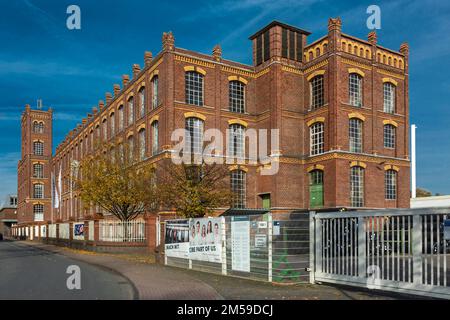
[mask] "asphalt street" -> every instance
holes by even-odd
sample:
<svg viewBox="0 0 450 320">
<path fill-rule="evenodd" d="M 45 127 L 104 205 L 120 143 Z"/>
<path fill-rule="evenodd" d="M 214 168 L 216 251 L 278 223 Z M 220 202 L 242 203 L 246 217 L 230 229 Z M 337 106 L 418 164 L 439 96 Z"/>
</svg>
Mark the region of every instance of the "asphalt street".
<svg viewBox="0 0 450 320">
<path fill-rule="evenodd" d="M 82 300 L 109 299 L 117 300 L 132 299 L 136 296 L 133 286 L 124 277 L 105 268 L 95 266 L 54 253 L 29 246 L 16 242 L 0 241 L 0 299 L 22 299 L 43 300 L 48 299 L 69 300 L 84 299 Z M 69 283 L 74 284 L 73 273 L 66 273 L 69 266 L 78 266 L 80 271 L 80 282 L 81 289 L 68 290 L 67 279 L 72 276 Z"/>
</svg>

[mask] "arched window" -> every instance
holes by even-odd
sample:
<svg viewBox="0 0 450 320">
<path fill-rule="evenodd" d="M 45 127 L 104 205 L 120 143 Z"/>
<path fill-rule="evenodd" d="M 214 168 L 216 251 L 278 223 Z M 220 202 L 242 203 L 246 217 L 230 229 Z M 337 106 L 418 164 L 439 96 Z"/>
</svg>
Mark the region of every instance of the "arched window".
<svg viewBox="0 0 450 320">
<path fill-rule="evenodd" d="M 152 132 L 152 155 L 156 155 L 159 151 L 159 125 L 158 121 L 154 121 L 151 126 Z"/>
<path fill-rule="evenodd" d="M 36 178 L 44 178 L 44 169 L 43 164 L 39 163 L 35 163 L 33 166 L 33 177 Z"/>
<path fill-rule="evenodd" d="M 245 127 L 239 124 L 231 124 L 229 130 L 230 130 L 230 134 L 229 139 L 230 137 L 229 148 L 230 148 L 229 152 L 229 156 L 234 158 L 237 157 L 239 158 L 243 158 L 245 154 Z"/>
<path fill-rule="evenodd" d="M 185 74 L 185 87 L 186 103 L 192 105 L 203 106 L 204 102 L 203 94 L 204 84 L 204 76 L 198 72 L 192 71 L 187 71 Z"/>
<path fill-rule="evenodd" d="M 230 110 L 231 112 L 244 113 L 245 111 L 245 84 L 240 81 L 234 80 L 229 82 L 229 100 Z"/>
<path fill-rule="evenodd" d="M 310 206 L 311 208 L 322 207 L 324 203 L 324 195 L 323 178 L 324 174 L 322 170 L 314 170 L 309 173 L 309 180 L 310 202 Z"/>
<path fill-rule="evenodd" d="M 122 104 L 118 109 L 119 115 L 119 120 L 118 118 L 119 124 L 119 131 L 122 131 L 125 125 L 125 123 L 124 108 Z"/>
<path fill-rule="evenodd" d="M 246 172 L 242 170 L 234 170 L 232 171 L 231 172 L 231 191 L 233 196 L 232 199 L 232 207 L 235 208 L 245 208 L 246 206 Z"/>
<path fill-rule="evenodd" d="M 44 197 L 44 185 L 42 184 L 34 184 L 33 187 L 33 197 L 36 199 L 43 199 Z"/>
<path fill-rule="evenodd" d="M 154 76 L 152 80 L 152 108 L 154 109 L 158 107 L 159 101 L 159 80 L 158 76 Z"/>
<path fill-rule="evenodd" d="M 324 123 L 322 122 L 316 122 L 310 126 L 310 154 L 312 155 L 316 155 L 320 154 L 324 152 Z"/>
<path fill-rule="evenodd" d="M 353 166 L 350 171 L 350 189 L 351 207 L 364 207 L 364 168 L 357 166 Z"/>
<path fill-rule="evenodd" d="M 110 118 L 110 130 L 111 136 L 112 138 L 115 134 L 115 114 L 113 113 L 111 113 Z"/>
<path fill-rule="evenodd" d="M 141 129 L 138 134 L 139 144 L 139 156 L 140 160 L 144 160 L 145 159 L 146 147 L 146 131 L 145 129 Z"/>
<path fill-rule="evenodd" d="M 107 119 L 105 118 L 102 123 L 103 133 L 103 139 L 106 141 L 108 138 L 108 130 Z"/>
<path fill-rule="evenodd" d="M 140 104 L 139 110 L 140 118 L 144 117 L 145 113 L 145 87 L 141 87 L 141 89 L 139 91 L 139 106 Z"/>
<path fill-rule="evenodd" d="M 353 118 L 349 120 L 349 151 L 352 152 L 358 153 L 362 153 L 363 149 L 363 121 L 359 119 L 355 118 Z"/>
<path fill-rule="evenodd" d="M 395 112 L 396 88 L 394 84 L 387 82 L 386 81 L 383 85 L 384 106 L 384 112 L 390 113 L 394 113 Z"/>
<path fill-rule="evenodd" d="M 131 136 L 127 138 L 129 139 L 127 140 L 128 144 L 128 158 L 129 162 L 133 162 L 134 160 L 134 138 L 131 134 Z"/>
<path fill-rule="evenodd" d="M 39 141 L 35 141 L 34 143 L 33 141 L 33 149 L 34 155 L 41 156 L 43 156 L 44 150 L 44 146 L 43 142 Z"/>
<path fill-rule="evenodd" d="M 203 120 L 194 117 L 186 118 L 186 130 L 188 135 L 186 138 L 186 144 L 187 142 L 186 151 L 189 153 L 201 154 L 203 149 L 203 129 L 204 125 Z"/>
<path fill-rule="evenodd" d="M 353 73 L 352 72 L 349 76 L 349 102 L 352 106 L 361 107 L 362 105 L 362 78 L 359 74 Z"/>
<path fill-rule="evenodd" d="M 388 170 L 386 171 L 385 172 L 385 199 L 388 200 L 394 200 L 396 199 L 397 191 L 397 172 L 394 170 Z"/>
<path fill-rule="evenodd" d="M 387 148 L 393 149 L 395 148 L 396 136 L 396 127 L 390 124 L 386 124 L 388 125 L 384 125 L 384 147 Z"/>
<path fill-rule="evenodd" d="M 323 106 L 324 104 L 324 88 L 323 77 L 324 76 L 320 75 L 313 78 L 310 83 L 311 109 L 313 110 Z"/>
<path fill-rule="evenodd" d="M 134 121 L 134 99 L 132 96 L 128 101 L 128 125 L 132 125 Z"/>
<path fill-rule="evenodd" d="M 44 133 L 44 124 L 45 123 L 36 121 L 34 122 L 33 123 L 33 132 L 36 133 L 40 134 Z"/>
</svg>

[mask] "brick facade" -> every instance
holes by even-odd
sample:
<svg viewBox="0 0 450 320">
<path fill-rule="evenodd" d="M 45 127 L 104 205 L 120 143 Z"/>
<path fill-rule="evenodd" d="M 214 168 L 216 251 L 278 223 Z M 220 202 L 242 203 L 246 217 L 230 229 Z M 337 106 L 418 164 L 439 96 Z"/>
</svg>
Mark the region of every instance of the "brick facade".
<svg viewBox="0 0 450 320">
<path fill-rule="evenodd" d="M 310 171 L 316 169 L 323 170 L 323 208 L 350 208 L 350 168 L 356 165 L 364 168 L 364 208 L 409 208 L 410 188 L 408 133 L 409 110 L 408 95 L 408 46 L 404 43 L 398 52 L 378 46 L 375 34 L 371 33 L 367 42 L 341 33 L 341 19 L 329 19 L 329 33 L 311 44 L 307 44 L 308 31 L 274 22 L 251 37 L 254 49 L 252 66 L 222 59 L 220 46 L 216 46 L 210 56 L 175 47 L 174 36 L 170 32 L 163 35 L 162 50 L 155 58 L 148 51 L 145 55 L 145 65 L 142 69 L 137 65 L 133 65 L 133 76 L 123 76 L 122 88 L 114 84 L 114 94 L 107 93 L 105 97 L 57 147 L 55 155 L 51 156 L 51 111 L 33 110 L 27 107 L 22 119 L 23 143 L 23 157 L 19 165 L 19 218 L 22 223 L 30 222 L 33 202 L 31 188 L 34 181 L 30 176 L 32 161 L 45 162 L 45 199 L 39 200 L 45 204 L 45 221 L 51 220 L 50 197 L 50 171 L 57 175 L 62 167 L 63 187 L 61 208 L 53 211 L 53 220 L 82 219 L 96 211 L 83 212 L 80 201 L 69 192 L 70 162 L 74 159 L 78 160 L 91 151 L 98 132 L 102 139 L 117 143 L 131 137 L 136 139 L 140 130 L 146 129 L 146 162 L 156 164 L 169 156 L 169 151 L 175 143 L 170 141 L 174 129 L 184 128 L 186 117 L 194 116 L 204 119 L 204 129 L 219 128 L 224 134 L 230 122 L 237 120 L 246 123 L 248 129 L 280 129 L 280 147 L 278 153 L 279 173 L 267 177 L 260 174 L 261 164 L 247 163 L 241 167 L 246 170 L 246 206 L 250 208 L 262 208 L 262 194 L 270 194 L 270 207 L 275 212 L 310 209 Z M 203 106 L 186 104 L 185 87 L 185 73 L 190 70 L 201 73 L 204 77 Z M 35 118 L 43 118 L 47 122 L 44 136 L 38 138 L 45 141 L 45 156 L 35 159 L 30 153 L 30 142 L 37 138 L 31 133 L 30 125 Z M 229 81 L 236 79 L 245 83 L 245 114 L 229 111 Z M 363 119 L 363 149 L 361 153 L 349 152 L 349 118 Z M 324 123 L 324 153 L 310 157 L 310 142 L 309 125 L 317 120 Z M 313 75 L 322 75 L 324 80 L 324 105 L 311 111 L 310 96 L 310 80 Z M 349 104 L 349 75 L 355 72 L 363 76 L 362 106 L 356 107 Z M 395 83 L 395 113 L 383 112 L 383 82 Z M 385 172 L 388 168 L 397 171 L 397 193 L 395 200 L 385 200 Z M 134 122 L 119 131 L 119 109 L 122 105 L 127 111 L 127 100 L 134 97 Z M 395 149 L 385 149 L 383 143 L 383 127 L 387 123 L 396 124 Z M 151 125 L 157 119 L 159 126 L 159 153 L 152 156 Z M 152 78 L 158 77 L 158 105 L 152 109 Z M 139 90 L 145 86 L 145 116 L 139 117 Z M 115 118 L 115 129 L 113 135 L 110 124 L 111 117 Z M 102 127 L 107 124 L 106 137 Z M 264 47 L 259 56 L 258 49 Z"/>
</svg>

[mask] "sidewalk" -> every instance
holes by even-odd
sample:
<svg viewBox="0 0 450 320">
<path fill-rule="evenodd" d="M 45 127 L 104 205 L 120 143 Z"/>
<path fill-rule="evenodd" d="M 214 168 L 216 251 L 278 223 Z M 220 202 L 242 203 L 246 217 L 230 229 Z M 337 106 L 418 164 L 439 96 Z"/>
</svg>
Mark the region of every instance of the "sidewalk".
<svg viewBox="0 0 450 320">
<path fill-rule="evenodd" d="M 67 257 L 112 270 L 121 274 L 129 280 L 134 286 L 138 294 L 138 299 L 143 300 L 213 300 L 222 298 L 214 289 L 202 281 L 189 276 L 179 270 L 173 270 L 159 265 L 132 261 L 104 254 L 81 254 L 63 247 L 27 241 L 28 242 L 21 242 L 36 248 L 67 256 Z"/>
<path fill-rule="evenodd" d="M 183 269 L 144 262 L 139 262 L 140 259 L 133 260 L 115 256 L 95 253 L 80 253 L 66 248 L 32 242 L 24 242 L 27 244 L 38 248 L 67 256 L 71 258 L 110 269 L 121 274 L 133 283 L 138 293 L 138 298 L 144 300 L 176 300 L 180 299 L 195 300 L 212 300 L 216 299 L 237 300 L 353 300 L 386 300 L 419 298 L 408 296 L 357 289 L 358 288 L 306 284 L 285 286 L 267 283 Z"/>
</svg>

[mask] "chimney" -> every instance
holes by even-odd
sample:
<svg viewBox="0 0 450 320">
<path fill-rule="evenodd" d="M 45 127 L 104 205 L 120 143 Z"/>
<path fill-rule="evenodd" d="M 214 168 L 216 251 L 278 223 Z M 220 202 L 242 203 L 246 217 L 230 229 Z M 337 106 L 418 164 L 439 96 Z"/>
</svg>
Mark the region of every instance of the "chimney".
<svg viewBox="0 0 450 320">
<path fill-rule="evenodd" d="M 213 56 L 216 61 L 220 62 L 222 58 L 222 49 L 220 45 L 218 43 L 213 49 Z"/>
<path fill-rule="evenodd" d="M 103 100 L 99 100 L 98 104 L 99 110 L 103 110 L 104 108 L 104 101 Z"/>
<path fill-rule="evenodd" d="M 120 85 L 118 84 L 114 84 L 113 90 L 114 94 L 114 97 L 117 97 L 120 93 Z"/>
<path fill-rule="evenodd" d="M 129 81 L 129 75 L 125 74 L 123 75 L 122 76 L 122 84 L 123 88 L 125 88 Z"/>
<path fill-rule="evenodd" d="M 82 120 L 82 125 L 85 126 L 87 122 L 87 120 L 88 119 L 84 118 Z"/>
<path fill-rule="evenodd" d="M 98 113 L 98 110 L 96 106 L 95 105 L 92 109 L 92 112 L 94 116 Z"/>
<path fill-rule="evenodd" d="M 141 70 L 139 64 L 133 64 L 132 70 L 133 72 L 133 78 L 136 78 L 138 74 L 139 74 Z"/>
<path fill-rule="evenodd" d="M 328 22 L 328 36 L 329 40 L 328 51 L 337 51 L 341 50 L 341 36 L 342 22 L 340 17 L 336 18 L 330 18 Z"/>
<path fill-rule="evenodd" d="M 109 105 L 111 103 L 112 99 L 112 94 L 110 92 L 106 92 L 105 95 L 106 104 Z"/>
<path fill-rule="evenodd" d="M 368 43 L 369 41 L 372 45 L 376 45 L 377 43 L 377 36 L 376 31 L 371 31 L 368 35 Z"/>
<path fill-rule="evenodd" d="M 153 59 L 152 54 L 152 52 L 148 51 L 146 51 L 144 55 L 145 66 L 149 66 L 151 63 Z"/>
<path fill-rule="evenodd" d="M 399 52 L 400 51 L 406 58 L 409 54 L 409 44 L 405 42 L 401 44 Z"/>
</svg>

